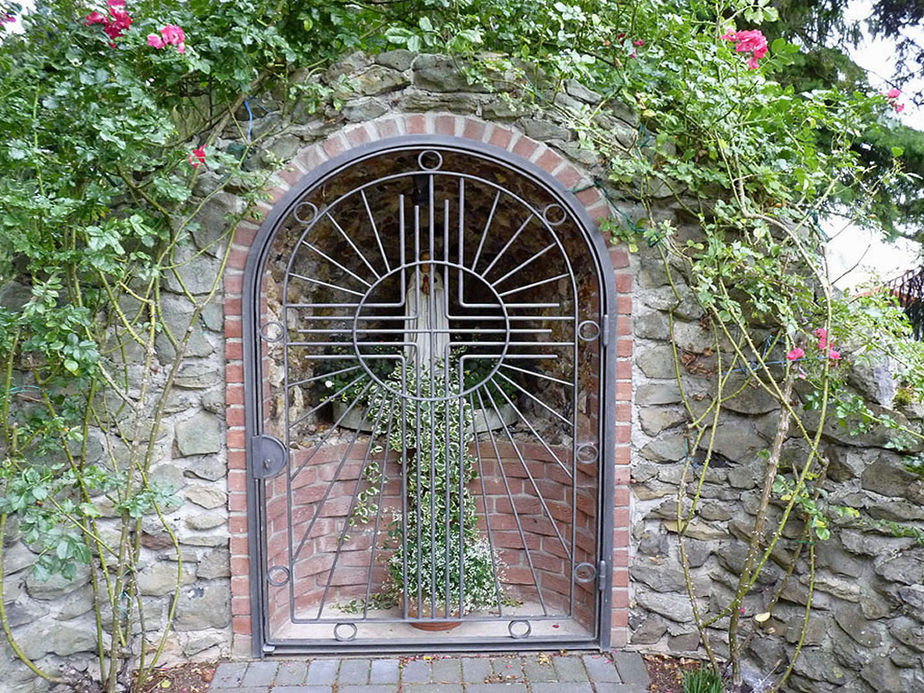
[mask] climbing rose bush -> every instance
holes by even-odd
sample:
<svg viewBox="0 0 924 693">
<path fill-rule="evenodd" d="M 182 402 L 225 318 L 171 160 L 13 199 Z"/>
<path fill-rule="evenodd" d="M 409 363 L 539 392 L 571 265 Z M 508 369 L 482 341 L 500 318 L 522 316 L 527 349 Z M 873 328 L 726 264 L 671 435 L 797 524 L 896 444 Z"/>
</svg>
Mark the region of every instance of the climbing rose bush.
<svg viewBox="0 0 924 693">
<path fill-rule="evenodd" d="M 758 68 L 758 60 L 764 58 L 768 51 L 768 45 L 766 39 L 760 30 L 743 30 L 745 31 L 729 32 L 719 38 L 723 40 L 734 42 L 736 43 L 736 52 L 742 53 L 751 52 L 752 54 L 747 63 L 748 68 L 753 70 Z"/>
</svg>

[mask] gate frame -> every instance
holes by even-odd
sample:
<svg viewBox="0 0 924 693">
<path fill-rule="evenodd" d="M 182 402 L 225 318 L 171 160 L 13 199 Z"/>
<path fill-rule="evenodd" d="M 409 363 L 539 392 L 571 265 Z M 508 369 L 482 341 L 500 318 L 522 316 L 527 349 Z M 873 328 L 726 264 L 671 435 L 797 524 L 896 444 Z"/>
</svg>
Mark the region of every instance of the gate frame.
<svg viewBox="0 0 924 693">
<path fill-rule="evenodd" d="M 277 647 L 267 643 L 263 555 L 261 484 L 251 473 L 252 441 L 260 432 L 261 404 L 259 400 L 260 384 L 256 382 L 259 342 L 258 333 L 260 284 L 277 226 L 309 188 L 364 159 L 407 147 L 432 146 L 473 152 L 508 167 L 547 190 L 570 212 L 588 245 L 604 293 L 599 297 L 605 335 L 600 356 L 604 361 L 598 409 L 601 423 L 600 503 L 597 520 L 601 547 L 599 557 L 608 564 L 599 600 L 594 639 L 601 650 L 610 648 L 612 629 L 626 629 L 628 612 L 628 488 L 615 492 L 615 483 L 628 484 L 628 468 L 617 475 L 616 464 L 628 464 L 629 407 L 618 402 L 631 399 L 631 381 L 617 388 L 617 379 L 631 380 L 617 372 L 617 358 L 631 356 L 632 340 L 616 336 L 629 334 L 623 323 L 632 304 L 617 300 L 617 288 L 626 294 L 631 288 L 631 275 L 621 274 L 619 283 L 611 270 L 629 265 L 625 252 L 609 250 L 591 216 L 606 217 L 610 207 L 593 187 L 576 194 L 566 188 L 586 179 L 581 172 L 550 149 L 505 127 L 490 125 L 470 117 L 405 115 L 398 127 L 394 118 L 378 122 L 378 140 L 374 124 L 366 124 L 306 149 L 294 162 L 295 170 L 281 175 L 281 186 L 270 190 L 271 202 L 259 206 L 266 215 L 261 225 L 244 222 L 236 230 L 226 287 L 226 335 L 231 321 L 242 329 L 242 350 L 227 349 L 231 375 L 233 354 L 243 356 L 235 380 L 244 386 L 228 392 L 228 426 L 229 467 L 234 471 L 235 484 L 229 471 L 230 506 L 232 513 L 246 505 L 246 524 L 232 521 L 231 532 L 245 530 L 246 538 L 232 536 L 232 612 L 235 637 L 251 635 L 250 654 L 259 657 L 275 651 L 305 652 L 305 647 Z M 245 563 L 237 560 L 246 541 L 248 576 L 235 573 Z M 427 649 L 437 651 L 454 650 L 451 642 Z M 452 120 L 452 129 L 440 128 L 440 120 Z M 521 649 L 531 649 L 527 640 L 516 643 Z M 615 645 L 625 645 L 624 632 Z M 239 410 L 242 415 L 232 417 L 232 410 Z M 235 643 L 235 652 L 244 649 Z"/>
</svg>

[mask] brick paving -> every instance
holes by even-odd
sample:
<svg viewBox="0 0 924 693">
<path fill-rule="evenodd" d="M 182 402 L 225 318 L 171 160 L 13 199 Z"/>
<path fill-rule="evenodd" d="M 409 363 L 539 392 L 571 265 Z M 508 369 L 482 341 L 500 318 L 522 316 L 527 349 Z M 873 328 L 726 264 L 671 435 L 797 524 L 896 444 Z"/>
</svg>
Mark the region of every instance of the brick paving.
<svg viewBox="0 0 924 693">
<path fill-rule="evenodd" d="M 248 662 L 226 662 L 219 664 L 209 689 L 211 693 L 647 693 L 649 681 L 643 660 L 637 653 L 614 652 L 610 654 L 564 653 L 532 653 L 505 655 L 440 655 L 409 657 L 367 657 L 272 659 Z"/>
</svg>

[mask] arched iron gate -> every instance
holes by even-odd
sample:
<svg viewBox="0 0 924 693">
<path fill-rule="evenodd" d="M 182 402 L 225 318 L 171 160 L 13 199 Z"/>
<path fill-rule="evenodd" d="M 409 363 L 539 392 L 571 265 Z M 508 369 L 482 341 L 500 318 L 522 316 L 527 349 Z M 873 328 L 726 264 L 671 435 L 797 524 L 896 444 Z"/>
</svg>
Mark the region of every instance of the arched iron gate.
<svg viewBox="0 0 924 693">
<path fill-rule="evenodd" d="M 402 137 L 353 150 L 312 173 L 273 210 L 257 237 L 246 269 L 244 315 L 253 632 L 256 651 L 413 651 L 608 646 L 612 504 L 612 441 L 607 410 L 612 372 L 608 357 L 614 289 L 605 246 L 577 202 L 548 174 L 493 147 L 447 137 Z"/>
</svg>

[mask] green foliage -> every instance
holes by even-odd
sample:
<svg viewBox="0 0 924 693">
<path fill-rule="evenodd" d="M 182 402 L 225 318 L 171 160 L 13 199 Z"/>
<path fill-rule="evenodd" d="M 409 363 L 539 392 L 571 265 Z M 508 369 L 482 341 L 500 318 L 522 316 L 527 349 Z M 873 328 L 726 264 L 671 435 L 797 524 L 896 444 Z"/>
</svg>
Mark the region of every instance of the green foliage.
<svg viewBox="0 0 924 693">
<path fill-rule="evenodd" d="M 724 693 L 724 688 L 721 676 L 713 669 L 707 666 L 700 666 L 699 668 L 685 673 L 683 683 L 683 687 L 684 693 Z"/>
<path fill-rule="evenodd" d="M 457 371 L 453 369 L 447 374 L 422 368 L 420 373 L 403 372 L 399 365 L 387 380 L 388 388 L 376 387 L 371 400 L 373 412 L 385 408 L 394 424 L 380 423 L 375 432 L 380 435 L 391 430 L 387 446 L 398 455 L 405 455 L 406 501 L 407 513 L 393 520 L 389 529 L 390 545 L 394 550 L 387 563 L 393 592 L 404 592 L 410 605 L 421 601 L 423 615 L 430 613 L 432 604 L 439 610 L 449 604 L 451 610 L 465 612 L 496 605 L 500 593 L 497 572 L 501 564 L 479 532 L 474 498 L 466 486 L 476 477 L 475 460 L 468 451 L 468 445 L 474 438 L 470 406 L 458 395 L 462 390 Z M 391 391 L 414 393 L 416 399 L 397 404 Z"/>
</svg>

